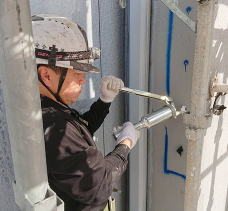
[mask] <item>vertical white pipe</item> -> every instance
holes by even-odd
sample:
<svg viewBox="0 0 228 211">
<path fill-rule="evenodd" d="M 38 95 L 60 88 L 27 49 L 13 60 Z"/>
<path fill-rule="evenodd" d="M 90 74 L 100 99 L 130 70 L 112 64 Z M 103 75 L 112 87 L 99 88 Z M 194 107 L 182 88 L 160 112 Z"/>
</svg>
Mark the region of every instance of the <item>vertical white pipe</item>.
<svg viewBox="0 0 228 211">
<path fill-rule="evenodd" d="M 0 68 L 2 80 L 5 105 L 12 153 L 15 177 L 16 181 L 16 191 L 15 195 L 18 204 L 22 210 L 25 210 L 25 199 L 28 199 L 31 203 L 36 203 L 44 199 L 47 189 L 47 177 L 45 152 L 43 136 L 42 117 L 36 68 L 32 32 L 29 0 L 0 0 Z"/>
</svg>

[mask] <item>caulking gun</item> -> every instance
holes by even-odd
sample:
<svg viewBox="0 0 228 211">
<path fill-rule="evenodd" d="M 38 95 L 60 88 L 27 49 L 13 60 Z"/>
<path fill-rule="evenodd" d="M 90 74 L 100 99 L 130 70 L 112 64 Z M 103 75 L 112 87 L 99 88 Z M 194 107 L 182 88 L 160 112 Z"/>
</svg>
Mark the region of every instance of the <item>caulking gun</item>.
<svg viewBox="0 0 228 211">
<path fill-rule="evenodd" d="M 181 110 L 177 112 L 172 98 L 165 96 L 163 96 L 152 93 L 139 90 L 127 88 L 128 87 L 124 87 L 119 89 L 119 90 L 123 92 L 132 93 L 141 96 L 155 99 L 165 101 L 166 103 L 166 105 L 160 109 L 157 110 L 141 118 L 141 122 L 140 120 L 139 122 L 134 124 L 135 129 L 138 130 L 142 129 L 143 128 L 149 128 L 165 120 L 172 118 L 176 118 L 179 114 L 187 112 L 186 111 L 185 106 L 182 106 Z M 119 134 L 120 136 L 121 130 L 119 133 L 115 134 L 114 135 L 115 138 L 118 138 Z"/>
</svg>

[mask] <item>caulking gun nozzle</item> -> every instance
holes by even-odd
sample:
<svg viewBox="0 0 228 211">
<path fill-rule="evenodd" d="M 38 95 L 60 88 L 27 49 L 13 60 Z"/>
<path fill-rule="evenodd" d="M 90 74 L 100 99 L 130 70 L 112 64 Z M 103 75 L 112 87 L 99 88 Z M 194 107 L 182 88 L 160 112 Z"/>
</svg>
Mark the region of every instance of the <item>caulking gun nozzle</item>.
<svg viewBox="0 0 228 211">
<path fill-rule="evenodd" d="M 191 112 L 187 111 L 187 107 L 186 106 L 182 106 L 180 109 L 179 113 L 182 114 L 187 113 L 187 114 Z"/>
</svg>

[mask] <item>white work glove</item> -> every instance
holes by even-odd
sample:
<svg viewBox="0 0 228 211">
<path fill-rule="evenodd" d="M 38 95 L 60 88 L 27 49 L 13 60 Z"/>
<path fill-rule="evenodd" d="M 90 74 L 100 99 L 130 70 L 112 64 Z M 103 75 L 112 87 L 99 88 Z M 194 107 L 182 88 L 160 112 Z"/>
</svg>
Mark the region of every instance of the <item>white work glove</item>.
<svg viewBox="0 0 228 211">
<path fill-rule="evenodd" d="M 140 132 L 135 129 L 134 125 L 130 122 L 127 122 L 123 124 L 123 126 L 114 127 L 113 130 L 114 135 L 118 134 L 121 130 L 121 132 L 116 141 L 116 145 L 117 145 L 125 139 L 127 138 L 131 140 L 132 143 L 131 148 L 132 149 L 135 145 L 136 144 L 138 139 L 139 139 Z"/>
<path fill-rule="evenodd" d="M 117 96 L 119 92 L 119 88 L 123 88 L 124 86 L 124 84 L 122 80 L 113 76 L 105 76 L 107 77 L 103 77 L 100 82 L 100 99 L 104 102 L 109 103 L 113 101 L 116 96 Z"/>
</svg>

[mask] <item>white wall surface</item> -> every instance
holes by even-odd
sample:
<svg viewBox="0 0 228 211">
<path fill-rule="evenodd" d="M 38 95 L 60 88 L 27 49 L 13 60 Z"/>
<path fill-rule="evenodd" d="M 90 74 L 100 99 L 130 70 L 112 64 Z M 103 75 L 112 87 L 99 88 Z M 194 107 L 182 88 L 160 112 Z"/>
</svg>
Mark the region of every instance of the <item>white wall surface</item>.
<svg viewBox="0 0 228 211">
<path fill-rule="evenodd" d="M 215 210 L 224 211 L 228 210 L 228 151 L 228 111 L 226 108 L 220 116 L 213 115 L 211 125 L 207 130 L 204 138 L 201 169 L 199 181 L 200 187 L 197 211 L 202 211 Z M 217 74 L 219 82 L 228 84 L 228 45 L 227 41 L 228 35 L 228 1 L 224 0 L 219 0 L 215 8 L 215 19 L 213 25 L 213 33 L 211 47 L 212 47 L 211 60 L 211 64 L 209 72 L 210 76 L 210 79 Z M 219 102 L 219 104 L 224 105 L 228 108 L 228 100 L 227 96 L 223 96 Z M 214 98 L 212 98 L 212 102 L 214 102 Z"/>
</svg>

